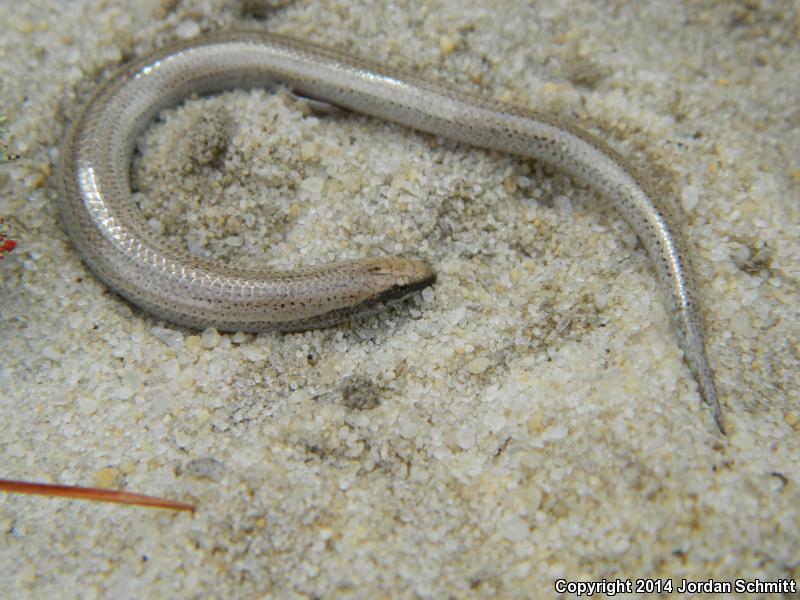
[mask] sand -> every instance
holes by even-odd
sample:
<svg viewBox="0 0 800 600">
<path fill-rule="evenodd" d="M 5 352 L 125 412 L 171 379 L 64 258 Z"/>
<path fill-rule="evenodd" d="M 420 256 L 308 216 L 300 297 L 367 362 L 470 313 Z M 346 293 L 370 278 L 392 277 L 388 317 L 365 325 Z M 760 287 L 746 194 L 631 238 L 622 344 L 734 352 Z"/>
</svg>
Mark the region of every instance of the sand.
<svg viewBox="0 0 800 600">
<path fill-rule="evenodd" d="M 34 0 L 0 12 L 0 90 L 6 142 L 22 159 L 0 166 L 0 214 L 13 224 L 18 247 L 1 272 L 0 448 L 4 451 L 0 477 L 122 489 L 195 503 L 196 514 L 27 496 L 0 495 L 0 570 L 7 597 L 552 598 L 556 582 L 657 579 L 652 585 L 689 581 L 777 581 L 800 578 L 800 326 L 796 322 L 800 296 L 800 16 L 793 2 L 696 3 L 494 2 L 49 2 Z M 684 363 L 652 268 L 628 225 L 593 192 L 541 164 L 468 148 L 355 115 L 314 115 L 291 95 L 238 91 L 189 102 L 164 114 L 141 138 L 132 180 L 151 226 L 193 253 L 239 264 L 290 267 L 347 258 L 400 254 L 428 260 L 440 274 L 436 285 L 397 309 L 361 322 L 294 335 L 196 332 L 155 320 L 111 294 L 88 272 L 60 226 L 55 174 L 63 131 L 91 90 L 119 64 L 162 44 L 206 32 L 243 28 L 278 32 L 362 54 L 486 96 L 559 114 L 599 135 L 666 186 L 679 205 L 707 309 L 709 358 L 716 374 L 729 435 L 719 436 Z"/>
</svg>

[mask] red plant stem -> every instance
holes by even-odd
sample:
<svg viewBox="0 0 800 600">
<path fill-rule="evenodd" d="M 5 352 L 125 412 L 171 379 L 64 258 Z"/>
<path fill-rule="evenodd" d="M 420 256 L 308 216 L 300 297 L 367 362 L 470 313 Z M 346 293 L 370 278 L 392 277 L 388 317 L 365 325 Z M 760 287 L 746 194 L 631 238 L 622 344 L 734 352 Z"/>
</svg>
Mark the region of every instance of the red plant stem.
<svg viewBox="0 0 800 600">
<path fill-rule="evenodd" d="M 12 480 L 0 479 L 0 491 L 16 493 L 72 498 L 94 501 L 119 503 L 193 512 L 195 511 L 194 505 L 157 497 L 121 491 L 93 488 L 52 484 L 34 483 Z"/>
</svg>

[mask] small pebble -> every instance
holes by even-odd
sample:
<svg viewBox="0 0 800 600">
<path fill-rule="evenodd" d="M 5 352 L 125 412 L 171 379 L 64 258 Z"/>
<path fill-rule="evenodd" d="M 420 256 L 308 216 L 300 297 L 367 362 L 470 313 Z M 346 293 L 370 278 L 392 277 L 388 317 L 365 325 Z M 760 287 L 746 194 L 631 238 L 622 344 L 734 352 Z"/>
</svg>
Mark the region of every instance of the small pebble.
<svg viewBox="0 0 800 600">
<path fill-rule="evenodd" d="M 202 342 L 200 336 L 193 335 L 186 338 L 185 342 L 185 346 L 186 350 L 193 353 L 199 351 L 202 347 Z"/>
<path fill-rule="evenodd" d="M 178 25 L 175 31 L 176 36 L 181 39 L 188 39 L 197 36 L 200 32 L 200 27 L 198 23 L 192 20 L 187 20 Z"/>
<path fill-rule="evenodd" d="M 467 364 L 467 370 L 472 374 L 481 374 L 490 366 L 490 362 L 487 358 L 483 357 L 478 358 L 474 359 Z"/>
<path fill-rule="evenodd" d="M 95 475 L 95 485 L 100 488 L 109 488 L 115 485 L 114 484 L 117 476 L 116 470 L 110 467 L 106 467 L 99 470 Z"/>
<path fill-rule="evenodd" d="M 456 443 L 464 450 L 470 450 L 475 444 L 475 434 L 471 427 L 463 426 L 456 431 Z"/>
<path fill-rule="evenodd" d="M 453 52 L 456 46 L 456 41 L 447 35 L 443 35 L 440 37 L 439 44 L 440 50 L 445 56 Z"/>
<path fill-rule="evenodd" d="M 315 194 L 320 194 L 324 186 L 324 181 L 321 177 L 311 176 L 303 180 L 300 187 L 305 191 Z"/>
<path fill-rule="evenodd" d="M 77 405 L 80 412 L 85 415 L 90 415 L 97 411 L 100 405 L 100 400 L 94 397 L 88 396 L 82 396 L 77 401 Z"/>
<path fill-rule="evenodd" d="M 699 202 L 699 192 L 697 187 L 692 185 L 686 185 L 681 191 L 681 204 L 684 211 L 691 212 L 696 208 Z"/>
<path fill-rule="evenodd" d="M 515 543 L 519 543 L 527 539 L 530 534 L 528 526 L 523 520 L 518 517 L 513 517 L 505 519 L 500 525 L 499 530 L 504 538 L 510 542 Z"/>
<path fill-rule="evenodd" d="M 210 349 L 216 347 L 219 343 L 221 337 L 215 328 L 211 327 L 203 331 L 201 335 L 201 340 L 203 348 Z"/>
<path fill-rule="evenodd" d="M 413 422 L 408 420 L 404 420 L 399 423 L 399 432 L 402 437 L 406 439 L 413 439 L 417 436 L 419 429 L 417 425 Z"/>
</svg>

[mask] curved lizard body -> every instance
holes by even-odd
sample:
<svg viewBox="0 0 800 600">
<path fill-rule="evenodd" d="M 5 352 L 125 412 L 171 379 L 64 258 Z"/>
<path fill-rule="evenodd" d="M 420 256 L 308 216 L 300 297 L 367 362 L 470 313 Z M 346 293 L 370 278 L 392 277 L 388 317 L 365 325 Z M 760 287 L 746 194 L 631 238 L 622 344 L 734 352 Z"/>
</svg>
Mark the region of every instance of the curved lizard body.
<svg viewBox="0 0 800 600">
<path fill-rule="evenodd" d="M 545 161 L 593 187 L 623 215 L 646 248 L 662 283 L 685 358 L 721 431 L 723 426 L 715 385 L 706 357 L 703 322 L 685 244 L 665 202 L 618 153 L 597 138 L 551 116 L 472 96 L 447 86 L 314 45 L 274 35 L 242 32 L 210 35 L 161 49 L 124 67 L 93 94 L 71 129 L 61 154 L 61 209 L 67 232 L 91 270 L 112 289 L 157 317 L 195 328 L 215 327 L 227 331 L 303 330 L 332 324 L 368 311 L 434 283 L 435 274 L 426 263 L 398 258 L 344 262 L 292 271 L 259 271 L 229 268 L 188 255 L 151 232 L 132 198 L 129 183 L 130 160 L 137 136 L 159 111 L 189 96 L 239 87 L 273 87 L 281 83 L 301 95 L 464 143 Z"/>
</svg>

